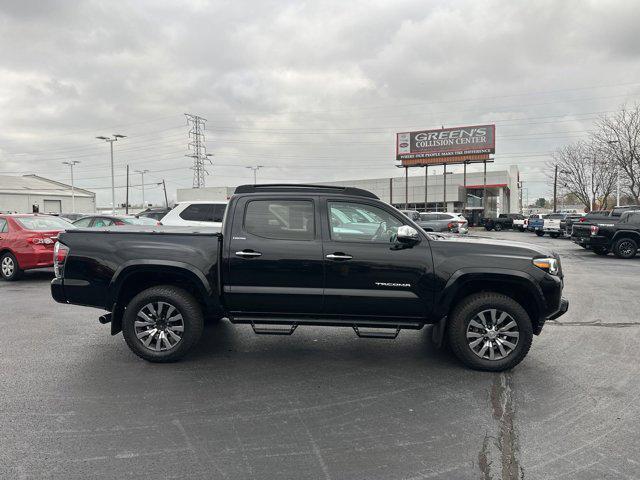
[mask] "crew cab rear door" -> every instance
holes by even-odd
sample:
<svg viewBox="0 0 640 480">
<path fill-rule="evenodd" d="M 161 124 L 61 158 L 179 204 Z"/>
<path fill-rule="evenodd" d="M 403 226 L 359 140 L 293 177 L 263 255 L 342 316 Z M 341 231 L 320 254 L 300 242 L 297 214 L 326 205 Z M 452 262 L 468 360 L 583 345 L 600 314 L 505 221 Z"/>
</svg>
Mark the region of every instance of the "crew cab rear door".
<svg viewBox="0 0 640 480">
<path fill-rule="evenodd" d="M 422 320 L 430 313 L 433 299 L 433 266 L 430 246 L 426 236 L 421 233 L 422 241 L 411 248 L 399 248 L 392 240 L 400 225 L 411 225 L 404 216 L 389 207 L 362 199 L 347 200 L 326 198 L 322 200 L 322 225 L 324 242 L 325 272 L 325 303 L 324 314 L 344 317 L 353 316 L 393 322 L 401 319 Z"/>
<path fill-rule="evenodd" d="M 232 238 L 226 243 L 226 273 L 224 283 L 224 299 L 227 309 L 233 314 L 318 314 L 322 311 L 323 295 L 324 269 L 316 199 L 311 197 L 273 196 L 258 195 L 238 198 L 228 220 L 232 221 L 232 226 L 224 231 Z"/>
</svg>

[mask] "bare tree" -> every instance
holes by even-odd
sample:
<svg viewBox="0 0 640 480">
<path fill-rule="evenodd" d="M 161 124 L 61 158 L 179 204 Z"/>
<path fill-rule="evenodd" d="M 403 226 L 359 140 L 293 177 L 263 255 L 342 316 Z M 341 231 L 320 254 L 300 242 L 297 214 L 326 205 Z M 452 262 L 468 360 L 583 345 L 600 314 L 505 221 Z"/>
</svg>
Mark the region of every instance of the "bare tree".
<svg viewBox="0 0 640 480">
<path fill-rule="evenodd" d="M 622 188 L 634 199 L 636 203 L 640 203 L 640 104 L 636 104 L 630 108 L 623 106 L 617 113 L 600 118 L 596 123 L 596 130 L 592 137 L 597 144 L 599 149 L 606 150 L 615 163 L 614 169 L 620 169 L 622 178 Z"/>
<path fill-rule="evenodd" d="M 554 169 L 558 166 L 558 183 L 566 188 L 567 192 L 572 193 L 587 209 L 591 209 L 597 202 L 602 206 L 606 205 L 614 189 L 616 177 L 614 168 L 612 168 L 610 157 L 607 155 L 608 151 L 603 151 L 598 144 L 583 142 L 579 142 L 559 148 L 553 155 L 553 161 L 550 167 Z"/>
</svg>

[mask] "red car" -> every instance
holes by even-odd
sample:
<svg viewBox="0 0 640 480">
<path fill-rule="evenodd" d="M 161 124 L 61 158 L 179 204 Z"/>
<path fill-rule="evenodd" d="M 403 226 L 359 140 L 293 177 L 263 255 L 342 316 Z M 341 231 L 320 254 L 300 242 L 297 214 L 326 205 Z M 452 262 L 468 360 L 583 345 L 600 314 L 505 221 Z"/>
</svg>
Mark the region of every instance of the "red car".
<svg viewBox="0 0 640 480">
<path fill-rule="evenodd" d="M 75 228 L 72 224 L 58 217 L 34 214 L 0 214 L 0 276 L 5 280 L 17 280 L 24 270 L 49 267 L 53 266 L 53 259 L 54 247 L 59 233 L 65 230 Z"/>
</svg>

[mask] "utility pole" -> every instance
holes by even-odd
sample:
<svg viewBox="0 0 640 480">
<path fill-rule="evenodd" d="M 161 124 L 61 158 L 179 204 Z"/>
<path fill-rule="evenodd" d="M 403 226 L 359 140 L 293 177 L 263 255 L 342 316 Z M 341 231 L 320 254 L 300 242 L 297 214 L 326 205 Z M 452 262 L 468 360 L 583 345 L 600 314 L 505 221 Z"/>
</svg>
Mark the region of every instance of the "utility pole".
<svg viewBox="0 0 640 480">
<path fill-rule="evenodd" d="M 164 192 L 165 202 L 165 207 L 168 208 L 168 202 L 166 188 L 166 184 L 164 179 L 163 178 L 162 183 Z"/>
<path fill-rule="evenodd" d="M 554 172 L 554 177 L 553 198 L 553 212 L 555 213 L 557 210 L 557 183 L 558 169 L 558 165 L 555 165 Z"/>
<path fill-rule="evenodd" d="M 616 206 L 620 206 L 620 163 L 621 162 L 616 159 L 616 173 L 617 177 L 616 182 Z M 620 140 L 611 140 L 607 142 L 610 145 L 616 144 L 616 143 L 621 146 L 621 144 Z M 621 149 L 621 154 L 623 153 L 622 150 L 622 146 Z"/>
<path fill-rule="evenodd" d="M 257 172 L 259 169 L 265 167 L 261 165 L 257 165 L 255 166 L 248 166 L 245 168 L 250 169 L 253 171 L 254 181 L 254 185 L 258 184 L 257 183 Z"/>
<path fill-rule="evenodd" d="M 467 178 L 467 168 L 468 160 L 465 160 L 463 165 L 463 180 L 464 192 L 463 211 L 463 215 L 467 207 L 467 192 L 466 188 Z"/>
<path fill-rule="evenodd" d="M 75 193 L 74 176 L 73 169 L 74 165 L 81 163 L 80 161 L 74 160 L 72 161 L 68 161 L 62 162 L 63 164 L 71 166 L 70 167 L 71 175 L 72 197 L 72 213 L 76 213 L 75 200 Z"/>
<path fill-rule="evenodd" d="M 483 217 L 486 217 L 487 194 L 487 185 L 486 187 L 487 179 L 487 162 L 485 159 L 483 162 L 484 166 L 483 173 L 483 200 L 482 204 L 483 208 Z"/>
<path fill-rule="evenodd" d="M 126 197 L 125 208 L 125 212 L 128 216 L 129 212 L 129 166 L 127 163 L 126 170 Z"/>
<path fill-rule="evenodd" d="M 443 211 L 447 211 L 446 189 L 447 170 L 446 165 L 447 164 L 444 164 L 443 167 L 443 200 L 444 206 Z"/>
<path fill-rule="evenodd" d="M 135 173 L 137 173 L 141 174 L 142 192 L 142 206 L 144 210 L 145 206 L 145 188 L 144 177 L 145 173 L 149 172 L 149 170 L 145 169 L 143 170 L 135 170 Z"/>
<path fill-rule="evenodd" d="M 390 178 L 389 180 L 390 198 L 389 196 L 390 202 L 389 202 L 393 207 L 393 178 Z"/>
<path fill-rule="evenodd" d="M 113 148 L 113 143 L 122 138 L 126 138 L 126 135 L 114 134 L 113 133 L 112 137 L 100 136 L 96 137 L 96 139 L 104 140 L 110 144 L 110 155 L 111 177 L 111 185 L 112 201 L 112 205 L 113 213 L 115 213 L 116 204 L 115 203 L 115 188 L 114 171 Z"/>
<path fill-rule="evenodd" d="M 213 155 L 206 152 L 205 137 L 205 123 L 207 120 L 199 116 L 191 114 L 185 114 L 187 121 L 187 125 L 190 126 L 188 147 L 189 153 L 184 156 L 194 159 L 192 169 L 194 170 L 193 183 L 193 188 L 205 188 L 205 176 L 210 174 L 206 168 L 206 164 L 212 165 L 211 156 Z"/>
</svg>

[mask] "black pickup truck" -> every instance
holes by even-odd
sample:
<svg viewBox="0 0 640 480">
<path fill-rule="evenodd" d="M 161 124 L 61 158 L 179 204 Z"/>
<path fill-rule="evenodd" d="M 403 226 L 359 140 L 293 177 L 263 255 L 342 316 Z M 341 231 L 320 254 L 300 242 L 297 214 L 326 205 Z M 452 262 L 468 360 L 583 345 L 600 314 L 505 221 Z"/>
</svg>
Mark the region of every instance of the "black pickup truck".
<svg viewBox="0 0 640 480">
<path fill-rule="evenodd" d="M 539 334 L 546 320 L 565 314 L 569 303 L 562 298 L 563 276 L 559 256 L 541 247 L 477 238 L 465 238 L 423 232 L 414 222 L 370 192 L 353 188 L 299 185 L 238 186 L 228 205 L 221 233 L 203 229 L 142 226 L 70 231 L 61 234 L 54 253 L 56 277 L 50 287 L 57 302 L 97 307 L 109 311 L 100 318 L 101 323 L 110 323 L 112 335 L 121 331 L 132 352 L 149 361 L 164 362 L 179 359 L 200 339 L 204 321 L 225 318 L 236 324 L 250 324 L 257 334 L 291 334 L 299 325 L 348 326 L 362 337 L 395 338 L 401 329 L 418 329 L 434 323 L 433 336 L 437 344 L 445 340 L 464 364 L 477 369 L 499 371 L 513 367 L 527 355 L 534 334 Z"/>
<path fill-rule="evenodd" d="M 615 222 L 604 220 L 592 220 L 588 222 L 574 223 L 572 231 L 572 240 L 579 245 L 590 249 L 599 255 L 606 255 L 612 251 L 617 257 L 627 259 L 635 256 L 640 245 L 640 206 L 637 210 L 629 210 L 623 213 Z"/>
<path fill-rule="evenodd" d="M 507 229 L 513 229 L 514 220 L 525 220 L 524 216 L 520 214 L 499 214 L 497 218 L 486 217 L 481 220 L 482 224 L 487 231 L 496 230 L 494 231 L 499 231 Z"/>
</svg>

